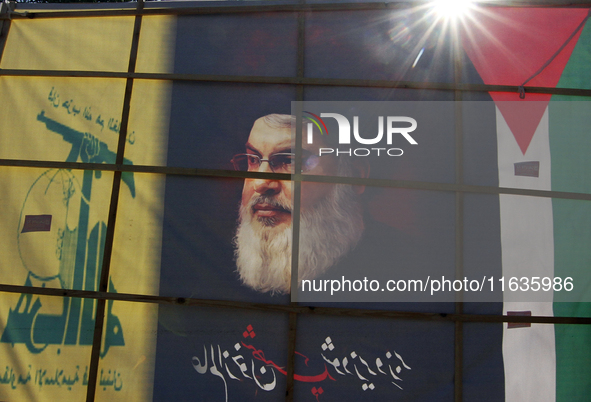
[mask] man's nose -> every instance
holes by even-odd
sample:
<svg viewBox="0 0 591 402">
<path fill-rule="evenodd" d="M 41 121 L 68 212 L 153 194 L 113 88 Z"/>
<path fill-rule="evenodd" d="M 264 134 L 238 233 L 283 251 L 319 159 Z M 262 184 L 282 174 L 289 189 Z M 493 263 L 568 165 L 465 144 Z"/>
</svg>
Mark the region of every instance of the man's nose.
<svg viewBox="0 0 591 402">
<path fill-rule="evenodd" d="M 281 184 L 278 180 L 266 179 L 254 179 L 254 188 L 257 193 L 271 195 L 279 193 L 281 190 Z M 257 172 L 273 173 L 270 165 L 268 161 L 262 161 L 258 168 Z"/>
</svg>

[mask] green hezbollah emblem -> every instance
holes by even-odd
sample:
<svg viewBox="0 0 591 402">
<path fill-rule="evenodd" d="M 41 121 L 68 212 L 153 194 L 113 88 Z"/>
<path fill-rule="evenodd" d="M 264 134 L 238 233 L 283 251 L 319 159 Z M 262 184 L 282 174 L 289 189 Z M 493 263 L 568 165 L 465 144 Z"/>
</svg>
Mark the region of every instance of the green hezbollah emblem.
<svg viewBox="0 0 591 402">
<path fill-rule="evenodd" d="M 28 273 L 24 286 L 33 286 L 33 281 L 40 281 L 43 288 L 47 283 L 58 280 L 61 288 L 97 291 L 104 249 L 106 230 L 105 222 L 97 222 L 89 232 L 89 214 L 93 178 L 100 179 L 101 171 L 84 171 L 82 186 L 70 171 L 62 169 L 50 169 L 42 174 L 32 185 L 24 202 L 20 217 L 17 237 L 20 257 Z M 91 345 L 93 340 L 95 299 L 63 298 L 62 314 L 41 314 L 42 304 L 38 296 L 22 293 L 15 309 L 10 309 L 5 329 L 0 340 L 5 343 L 24 343 L 31 353 L 40 353 L 49 345 Z M 72 147 L 66 162 L 75 162 L 79 159 L 85 163 L 114 163 L 116 155 L 102 142 L 90 134 L 76 131 L 49 118 L 42 111 L 37 117 L 49 130 L 62 136 Z M 107 311 L 105 340 L 101 356 L 105 356 L 111 346 L 124 346 L 123 331 L 118 317 L 112 314 L 112 299 L 107 304 Z M 135 198 L 133 173 L 124 173 L 121 178 Z M 113 283 L 109 279 L 109 292 L 116 292 Z M 124 160 L 128 165 L 132 161 Z"/>
</svg>

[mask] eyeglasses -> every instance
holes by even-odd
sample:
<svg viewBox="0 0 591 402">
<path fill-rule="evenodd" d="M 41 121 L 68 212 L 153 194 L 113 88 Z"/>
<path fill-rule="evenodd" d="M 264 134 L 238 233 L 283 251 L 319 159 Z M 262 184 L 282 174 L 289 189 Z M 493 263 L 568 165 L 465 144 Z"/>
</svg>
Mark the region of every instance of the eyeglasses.
<svg viewBox="0 0 591 402">
<path fill-rule="evenodd" d="M 269 159 L 263 159 L 257 155 L 251 154 L 239 154 L 234 156 L 231 161 L 235 169 L 239 171 L 251 171 L 258 170 L 260 166 L 263 162 L 268 162 L 273 173 L 293 173 L 295 162 L 295 153 L 277 153 L 269 156 Z M 316 155 L 303 156 L 302 163 L 302 172 L 309 171 L 318 165 L 319 159 Z"/>
</svg>

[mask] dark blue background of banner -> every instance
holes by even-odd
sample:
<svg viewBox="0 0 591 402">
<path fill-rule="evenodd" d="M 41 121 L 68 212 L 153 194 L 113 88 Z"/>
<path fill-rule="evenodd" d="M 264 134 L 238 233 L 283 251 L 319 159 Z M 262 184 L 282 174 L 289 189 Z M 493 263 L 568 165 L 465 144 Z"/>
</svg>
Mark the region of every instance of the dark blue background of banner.
<svg viewBox="0 0 591 402">
<path fill-rule="evenodd" d="M 403 372 L 402 390 L 389 383 L 377 383 L 375 391 L 362 391 L 362 381 L 355 375 L 340 376 L 329 367 L 336 381 L 326 380 L 317 384 L 296 382 L 295 400 L 316 401 L 310 388 L 321 386 L 325 392 L 317 400 L 373 400 L 452 401 L 454 393 L 454 326 L 452 322 L 387 320 L 303 315 L 298 320 L 296 350 L 310 359 L 308 367 L 296 358 L 296 374 L 311 375 L 325 371 L 320 346 L 329 335 L 340 358 L 353 351 L 373 362 L 387 351 L 398 351 L 412 370 Z M 253 292 L 240 285 L 235 270 L 232 245 L 242 184 L 242 180 L 168 176 L 166 181 L 160 295 L 282 304 L 290 302 L 288 296 L 271 296 Z M 379 79 L 451 82 L 453 73 L 449 41 L 431 41 L 415 68 L 410 68 L 425 26 L 412 24 L 420 15 L 373 11 L 358 12 L 325 12 L 307 16 L 306 28 L 305 75 L 314 77 Z M 198 374 L 191 364 L 191 356 L 202 356 L 204 344 L 229 349 L 241 339 L 247 325 L 252 325 L 258 336 L 251 340 L 281 367 L 287 364 L 287 315 L 228 309 L 206 309 L 160 306 L 154 390 L 154 401 L 224 401 L 223 382 L 211 374 Z M 175 82 L 173 86 L 167 165 L 198 168 L 231 169 L 229 159 L 243 148 L 254 119 L 269 113 L 290 113 L 291 101 L 296 100 L 295 86 Z M 297 15 L 276 13 L 256 15 L 178 17 L 175 73 L 291 76 L 295 75 Z M 464 400 L 493 401 L 503 400 L 502 325 L 465 324 L 463 388 Z M 501 276 L 498 196 L 465 195 L 464 200 L 464 237 L 463 260 L 465 273 Z M 493 104 L 478 120 L 481 125 L 464 127 L 463 182 L 497 186 L 495 117 Z M 452 92 L 373 88 L 317 87 L 304 88 L 304 100 L 453 100 Z M 228 381 L 230 401 L 285 400 L 285 380 L 283 376 L 274 391 L 264 392 L 251 381 Z M 429 312 L 447 314 L 455 312 L 454 304 L 411 303 L 390 305 L 364 303 L 357 305 L 339 303 L 334 306 Z M 464 313 L 502 314 L 501 303 L 464 304 Z M 466 60 L 463 66 L 464 76 L 471 82 L 481 82 L 472 65 Z M 444 176 L 455 178 L 455 155 L 444 155 L 450 170 Z M 413 207 L 417 216 L 427 215 L 429 202 Z M 439 265 L 443 256 L 425 251 L 427 260 Z M 465 98 L 490 101 L 489 95 L 465 94 Z M 366 206 L 380 190 L 375 189 L 365 193 Z M 453 265 L 455 249 L 447 250 L 445 262 Z M 449 217 L 453 223 L 456 209 L 450 203 Z M 394 245 L 387 252 L 405 252 Z M 455 139 L 449 138 L 452 143 L 446 152 L 453 152 Z M 385 382 L 387 375 L 375 378 Z M 412 168 L 420 172 L 421 164 Z"/>
</svg>

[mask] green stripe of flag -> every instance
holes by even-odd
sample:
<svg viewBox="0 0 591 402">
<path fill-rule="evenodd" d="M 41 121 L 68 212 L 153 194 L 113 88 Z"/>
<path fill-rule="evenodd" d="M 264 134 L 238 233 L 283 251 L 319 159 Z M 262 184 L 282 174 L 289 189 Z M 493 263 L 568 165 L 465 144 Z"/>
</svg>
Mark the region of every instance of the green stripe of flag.
<svg viewBox="0 0 591 402">
<path fill-rule="evenodd" d="M 555 259 L 555 276 L 572 276 L 576 287 L 568 296 L 564 293 L 554 293 L 554 316 L 565 316 L 591 317 L 591 303 L 576 303 L 571 300 L 590 300 L 591 278 L 591 202 L 585 201 L 554 199 L 553 203 Z M 567 96 L 553 96 L 549 107 L 550 143 L 552 170 L 552 191 L 591 192 L 591 99 Z M 557 387 L 556 394 L 556 402 L 565 402 L 590 400 L 591 392 L 591 327 L 580 325 L 555 325 Z M 591 24 L 587 23 L 565 69 L 557 86 L 572 88 L 591 89 Z M 587 102 L 573 102 L 582 100 Z"/>
</svg>

